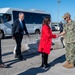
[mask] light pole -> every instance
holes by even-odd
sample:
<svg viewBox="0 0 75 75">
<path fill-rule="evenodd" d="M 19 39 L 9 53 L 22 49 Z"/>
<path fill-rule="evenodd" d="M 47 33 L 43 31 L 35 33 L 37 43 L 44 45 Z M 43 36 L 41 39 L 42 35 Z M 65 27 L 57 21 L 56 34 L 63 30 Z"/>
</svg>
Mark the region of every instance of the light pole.
<svg viewBox="0 0 75 75">
<path fill-rule="evenodd" d="M 58 13 L 57 18 L 57 22 L 59 22 L 59 9 L 61 1 L 62 0 L 57 0 L 58 8 Z"/>
<path fill-rule="evenodd" d="M 74 19 L 75 21 L 75 16 Z"/>
</svg>

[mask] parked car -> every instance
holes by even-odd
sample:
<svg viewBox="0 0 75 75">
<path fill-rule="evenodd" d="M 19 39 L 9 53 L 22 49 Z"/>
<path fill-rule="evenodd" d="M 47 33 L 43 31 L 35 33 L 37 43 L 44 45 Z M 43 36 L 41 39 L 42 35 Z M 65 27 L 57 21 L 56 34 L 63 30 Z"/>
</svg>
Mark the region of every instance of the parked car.
<svg viewBox="0 0 75 75">
<path fill-rule="evenodd" d="M 60 26 L 58 25 L 52 25 L 52 31 L 59 31 L 60 30 Z"/>
</svg>

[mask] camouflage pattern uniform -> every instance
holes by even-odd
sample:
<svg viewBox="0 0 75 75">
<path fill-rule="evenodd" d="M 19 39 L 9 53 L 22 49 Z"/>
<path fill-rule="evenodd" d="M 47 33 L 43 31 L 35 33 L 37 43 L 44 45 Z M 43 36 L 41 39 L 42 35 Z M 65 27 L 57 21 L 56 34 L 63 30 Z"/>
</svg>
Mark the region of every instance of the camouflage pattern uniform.
<svg viewBox="0 0 75 75">
<path fill-rule="evenodd" d="M 74 21 L 70 21 L 72 22 L 66 24 L 65 26 L 64 24 L 64 31 L 66 32 L 64 36 L 65 40 L 65 44 L 66 52 L 66 60 L 70 62 L 70 63 L 74 63 L 75 57 L 75 22 Z"/>
</svg>

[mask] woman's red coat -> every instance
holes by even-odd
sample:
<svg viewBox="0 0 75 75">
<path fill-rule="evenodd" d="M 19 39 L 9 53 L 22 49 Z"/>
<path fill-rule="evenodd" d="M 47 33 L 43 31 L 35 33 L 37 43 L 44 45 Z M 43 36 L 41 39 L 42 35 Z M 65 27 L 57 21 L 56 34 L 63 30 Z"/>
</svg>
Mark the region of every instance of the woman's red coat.
<svg viewBox="0 0 75 75">
<path fill-rule="evenodd" d="M 50 51 L 52 43 L 52 38 L 56 38 L 56 35 L 51 33 L 53 32 L 52 31 L 48 25 L 43 25 L 42 28 L 41 37 L 39 45 L 38 52 L 47 53 L 45 54 L 50 54 Z"/>
</svg>

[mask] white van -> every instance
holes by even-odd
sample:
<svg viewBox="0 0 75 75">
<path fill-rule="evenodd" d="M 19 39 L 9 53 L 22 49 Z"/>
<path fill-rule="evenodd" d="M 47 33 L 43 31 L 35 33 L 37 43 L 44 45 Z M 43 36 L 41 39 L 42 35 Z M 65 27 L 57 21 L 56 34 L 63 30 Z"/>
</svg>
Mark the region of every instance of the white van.
<svg viewBox="0 0 75 75">
<path fill-rule="evenodd" d="M 29 33 L 40 33 L 41 28 L 43 19 L 45 16 L 49 16 L 50 18 L 50 14 L 47 13 L 43 11 L 37 10 L 24 10 L 20 9 L 8 8 L 1 8 L 0 11 L 0 24 L 1 34 L 3 38 L 5 35 L 12 35 L 12 27 L 13 23 L 17 18 L 18 20 L 18 15 L 21 11 L 22 12 L 25 14 L 25 20 L 24 18 L 26 25 L 27 29 Z"/>
</svg>

